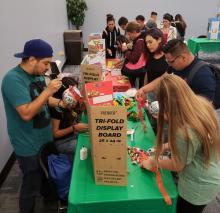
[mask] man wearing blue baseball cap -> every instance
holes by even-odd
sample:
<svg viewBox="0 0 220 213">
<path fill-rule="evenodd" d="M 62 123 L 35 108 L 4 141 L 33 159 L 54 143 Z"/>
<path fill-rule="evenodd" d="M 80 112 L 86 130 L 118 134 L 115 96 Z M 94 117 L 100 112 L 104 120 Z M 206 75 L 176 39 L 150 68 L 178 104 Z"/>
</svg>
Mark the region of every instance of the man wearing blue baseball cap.
<svg viewBox="0 0 220 213">
<path fill-rule="evenodd" d="M 52 133 L 51 122 L 48 105 L 55 107 L 63 103 L 58 99 L 53 98 L 52 95 L 60 88 L 62 84 L 61 80 L 56 79 L 51 81 L 47 87 L 43 76 L 50 67 L 50 63 L 52 59 L 53 51 L 51 46 L 46 42 L 40 39 L 34 39 L 25 43 L 23 52 L 15 54 L 14 56 L 22 59 L 21 63 L 9 71 L 3 78 L 1 88 L 5 109 L 7 121 L 8 134 L 18 160 L 20 168 L 23 174 L 22 184 L 20 192 L 19 203 L 20 213 L 28 213 L 33 211 L 36 196 L 40 190 L 42 177 L 37 155 L 42 145 L 53 140 Z"/>
</svg>

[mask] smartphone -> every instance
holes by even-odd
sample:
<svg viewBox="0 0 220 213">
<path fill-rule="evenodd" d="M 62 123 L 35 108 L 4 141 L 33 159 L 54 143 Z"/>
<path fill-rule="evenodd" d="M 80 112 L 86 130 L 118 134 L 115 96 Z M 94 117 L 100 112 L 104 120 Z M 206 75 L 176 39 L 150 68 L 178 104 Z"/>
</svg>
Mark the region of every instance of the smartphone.
<svg viewBox="0 0 220 213">
<path fill-rule="evenodd" d="M 56 63 L 57 62 L 50 62 L 51 70 L 52 74 L 54 74 L 59 75 L 60 73 L 59 69 Z"/>
</svg>

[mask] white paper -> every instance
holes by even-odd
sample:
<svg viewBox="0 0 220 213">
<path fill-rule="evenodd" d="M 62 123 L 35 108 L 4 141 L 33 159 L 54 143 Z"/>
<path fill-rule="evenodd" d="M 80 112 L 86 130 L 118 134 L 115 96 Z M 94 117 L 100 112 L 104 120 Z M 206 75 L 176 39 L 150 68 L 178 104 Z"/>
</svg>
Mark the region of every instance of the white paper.
<svg viewBox="0 0 220 213">
<path fill-rule="evenodd" d="M 93 99 L 93 104 L 96 104 L 106 102 L 113 100 L 113 96 L 110 94 L 111 95 L 106 95 L 95 97 Z"/>
</svg>

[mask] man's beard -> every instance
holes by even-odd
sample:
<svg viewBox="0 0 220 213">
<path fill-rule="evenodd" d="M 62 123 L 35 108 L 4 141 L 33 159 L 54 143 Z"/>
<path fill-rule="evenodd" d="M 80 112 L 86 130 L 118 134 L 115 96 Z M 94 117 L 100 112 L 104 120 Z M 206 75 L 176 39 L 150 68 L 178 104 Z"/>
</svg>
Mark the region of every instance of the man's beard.
<svg viewBox="0 0 220 213">
<path fill-rule="evenodd" d="M 40 74 L 37 72 L 37 66 L 35 66 L 33 70 L 33 75 L 38 76 L 44 76 L 47 71 L 48 70 L 46 70 Z"/>
</svg>

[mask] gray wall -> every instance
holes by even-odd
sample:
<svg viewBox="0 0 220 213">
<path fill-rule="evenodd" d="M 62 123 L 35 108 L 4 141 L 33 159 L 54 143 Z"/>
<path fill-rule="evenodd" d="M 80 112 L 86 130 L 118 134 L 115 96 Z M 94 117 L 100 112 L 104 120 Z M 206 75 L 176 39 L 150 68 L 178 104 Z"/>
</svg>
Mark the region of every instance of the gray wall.
<svg viewBox="0 0 220 213">
<path fill-rule="evenodd" d="M 20 62 L 19 60 L 13 57 L 13 54 L 22 50 L 25 42 L 30 39 L 37 38 L 41 38 L 46 40 L 53 46 L 54 52 L 54 58 L 64 62 L 64 56 L 61 56 L 60 52 L 64 51 L 63 42 L 63 31 L 68 28 L 66 10 L 66 0 L 21 0 L 17 1 L 11 0 L 2 0 L 0 8 L 0 45 L 0 84 L 5 73 Z M 0 95 L 0 173 L 12 152 L 12 149 L 8 140 L 6 125 L 5 114 L 1 94 Z"/>
<path fill-rule="evenodd" d="M 83 27 L 85 45 L 87 46 L 87 40 L 89 33 L 94 32 L 102 32 L 102 31 L 106 25 L 106 14 L 111 13 L 115 16 L 116 20 L 122 16 L 126 17 L 130 20 L 134 19 L 138 14 L 144 15 L 147 19 L 149 16 L 151 11 L 157 11 L 161 21 L 163 14 L 168 12 L 174 15 L 178 13 L 182 14 L 186 21 L 188 26 L 187 31 L 186 37 L 197 36 L 205 33 L 207 26 L 207 21 L 208 17 L 213 17 L 220 9 L 220 0 L 156 0 L 135 0 L 137 1 L 127 0 L 86 0 L 89 9 L 86 14 L 85 23 Z"/>
</svg>

